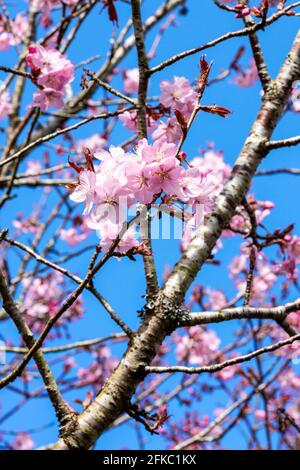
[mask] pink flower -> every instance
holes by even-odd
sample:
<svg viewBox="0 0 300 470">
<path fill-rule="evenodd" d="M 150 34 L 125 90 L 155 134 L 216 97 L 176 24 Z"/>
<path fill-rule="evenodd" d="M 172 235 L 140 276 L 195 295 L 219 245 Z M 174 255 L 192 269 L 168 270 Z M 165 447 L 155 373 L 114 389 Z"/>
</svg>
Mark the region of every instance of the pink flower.
<svg viewBox="0 0 300 470">
<path fill-rule="evenodd" d="M 188 80 L 184 77 L 174 76 L 174 80 L 172 84 L 170 81 L 165 80 L 161 82 L 160 87 L 162 93 L 161 98 L 161 103 L 167 108 L 171 108 L 179 111 L 187 117 L 190 115 L 196 103 L 197 96 L 196 92 L 192 89 Z"/>
<path fill-rule="evenodd" d="M 149 145 L 145 139 L 139 142 L 139 144 L 136 150 L 137 154 L 141 157 L 144 162 L 149 164 L 144 167 L 144 173 L 145 177 L 148 181 L 151 180 L 151 187 L 153 188 L 153 192 L 156 193 L 163 191 L 168 195 L 174 195 L 180 197 L 184 197 L 180 184 L 183 174 L 183 170 L 180 166 L 180 161 L 176 158 L 177 148 L 175 144 L 165 142 L 161 143 L 157 141 L 152 145 Z"/>
<path fill-rule="evenodd" d="M 34 332 L 40 332 L 51 317 L 57 313 L 65 297 L 66 288 L 63 275 L 57 271 L 53 271 L 44 276 L 37 276 L 33 279 L 27 278 L 23 279 L 23 286 L 27 292 L 22 306 L 22 311 L 29 326 Z M 65 313 L 55 325 L 55 330 L 59 337 L 61 328 L 67 326 L 68 322 L 73 322 L 82 316 L 83 310 L 82 299 L 79 297 Z M 54 332 L 48 336 L 49 340 L 54 338 Z"/>
<path fill-rule="evenodd" d="M 137 130 L 137 125 L 136 123 L 137 115 L 136 111 L 126 111 L 120 115 L 119 118 L 120 120 L 123 124 L 128 130 L 136 132 Z"/>
<path fill-rule="evenodd" d="M 191 202 L 195 199 L 200 196 L 202 189 L 202 184 L 206 176 L 205 174 L 201 173 L 200 169 L 195 167 L 191 168 L 190 166 L 185 172 L 181 182 L 181 187 L 185 196 L 186 200 Z"/>
<path fill-rule="evenodd" d="M 254 411 L 254 414 L 256 418 L 260 420 L 264 420 L 266 416 L 266 414 L 264 410 L 262 409 L 258 409 Z"/>
<path fill-rule="evenodd" d="M 24 432 L 20 432 L 16 434 L 16 438 L 15 439 L 12 443 L 11 445 L 13 450 L 17 450 L 24 451 L 32 450 L 34 447 L 34 442 L 29 434 Z"/>
<path fill-rule="evenodd" d="M 135 68 L 124 71 L 124 91 L 129 94 L 132 94 L 137 93 L 138 89 L 139 81 L 139 70 L 138 68 Z"/>
<path fill-rule="evenodd" d="M 92 154 L 94 154 L 102 151 L 107 142 L 107 140 L 99 134 L 97 133 L 85 139 L 81 140 L 78 141 L 76 145 L 76 151 L 81 154 L 85 148 L 88 148 Z"/>
<path fill-rule="evenodd" d="M 125 111 L 124 113 L 120 114 L 119 118 L 120 120 L 127 129 L 136 133 L 137 131 L 137 126 L 136 122 L 137 118 L 137 113 L 134 109 L 133 111 Z M 151 117 L 147 117 L 147 131 L 152 132 L 156 125 L 156 121 Z"/>
<path fill-rule="evenodd" d="M 81 386 L 92 385 L 98 388 L 103 385 L 104 382 L 112 371 L 116 365 L 116 360 L 113 358 L 111 356 L 110 350 L 106 347 L 101 346 L 98 350 L 93 353 L 93 362 L 86 368 L 78 368 L 78 380 Z"/>
<path fill-rule="evenodd" d="M 79 183 L 74 191 L 70 195 L 70 199 L 76 202 L 85 202 L 85 207 L 84 214 L 88 214 L 91 211 L 93 204 L 97 198 L 95 186 L 96 182 L 96 176 L 94 172 L 87 170 L 83 170 L 79 175 Z"/>
<path fill-rule="evenodd" d="M 40 107 L 42 110 L 46 110 L 51 106 L 59 108 L 63 106 L 64 98 L 65 86 L 73 80 L 74 74 L 74 65 L 58 51 L 54 49 L 46 49 L 38 44 L 29 46 L 28 52 L 26 55 L 26 61 L 34 76 L 35 82 L 40 89 L 38 92 L 34 94 L 34 106 Z"/>
<path fill-rule="evenodd" d="M 179 360 L 186 363 L 201 365 L 213 359 L 220 345 L 220 340 L 214 331 L 209 329 L 205 330 L 198 326 L 190 327 L 188 334 L 182 336 L 177 333 L 175 334 L 176 350 L 176 355 Z"/>
<path fill-rule="evenodd" d="M 245 71 L 241 71 L 238 75 L 237 74 L 234 80 L 235 84 L 243 88 L 247 87 L 251 87 L 258 79 L 258 74 L 256 66 L 254 59 L 250 59 L 249 66 Z"/>
<path fill-rule="evenodd" d="M 5 17 L 0 17 L 0 51 L 5 51 L 11 46 L 15 46 L 20 44 L 25 38 L 27 33 L 28 27 L 28 18 L 22 13 L 18 13 L 15 18 L 8 23 Z"/>
<path fill-rule="evenodd" d="M 19 214 L 16 219 L 12 222 L 12 225 L 16 228 L 17 232 L 16 235 L 17 236 L 24 234 L 35 234 L 39 231 L 40 225 L 40 224 L 37 218 L 33 217 L 23 218 L 22 214 Z"/>
<path fill-rule="evenodd" d="M 237 13 L 236 18 L 243 18 L 247 16 L 251 13 L 251 9 L 249 7 L 245 7 L 245 5 L 241 3 L 242 4 L 238 4 L 234 7 L 239 10 L 241 10 Z"/>
<path fill-rule="evenodd" d="M 166 122 L 161 122 L 155 130 L 152 135 L 153 140 L 156 140 L 165 141 L 169 143 L 177 143 L 180 139 L 182 135 L 182 132 L 180 126 L 179 126 L 176 118 L 173 117 L 168 119 L 167 118 Z"/>
<path fill-rule="evenodd" d="M 300 83 L 298 80 L 294 86 L 291 92 L 290 98 L 289 102 L 291 111 L 298 113 L 300 113 Z"/>
<path fill-rule="evenodd" d="M 112 244 L 119 234 L 122 228 L 121 224 L 112 223 L 110 220 L 105 220 L 100 226 L 99 230 L 101 238 L 100 246 L 101 246 L 104 252 L 108 251 Z M 125 253 L 132 248 L 136 247 L 139 244 L 136 238 L 135 228 L 132 226 L 126 231 L 118 245 L 115 251 L 121 253 Z"/>
<path fill-rule="evenodd" d="M 288 243 L 287 244 L 287 250 L 288 256 L 298 264 L 299 262 L 300 264 L 300 237 L 294 236 L 289 236 L 287 237 L 286 238 Z"/>
<path fill-rule="evenodd" d="M 11 108 L 11 99 L 10 95 L 8 91 L 1 91 L 0 89 L 0 119 L 5 119 L 10 112 Z"/>
<path fill-rule="evenodd" d="M 42 165 L 40 161 L 38 160 L 29 160 L 27 163 L 26 175 L 27 174 L 31 175 L 34 174 L 38 174 L 42 169 Z"/>
<path fill-rule="evenodd" d="M 70 7 L 71 7 L 75 6 L 78 1 L 79 0 L 31 0 L 32 4 L 32 6 L 36 12 L 40 12 L 41 11 L 44 15 L 48 16 L 51 10 L 56 7 L 58 6 L 62 6 L 62 4 L 64 4 Z"/>
<path fill-rule="evenodd" d="M 161 143 L 159 142 L 155 142 L 152 145 L 148 143 L 146 139 L 142 139 L 136 148 L 136 152 L 139 157 L 145 162 L 150 163 L 158 162 L 162 162 L 166 159 L 171 158 L 176 158 L 177 150 L 177 146 L 173 143 L 169 143 L 165 142 Z"/>
<path fill-rule="evenodd" d="M 223 309 L 226 305 L 227 304 L 227 300 L 224 294 L 221 290 L 217 289 L 216 290 L 209 288 L 206 289 L 206 294 L 208 298 L 208 301 L 206 305 L 205 303 L 205 308 L 209 308 L 213 310 L 219 310 Z"/>
<path fill-rule="evenodd" d="M 12 20 L 11 27 L 11 37 L 10 44 L 13 45 L 17 45 L 24 41 L 26 37 L 28 29 L 28 19 L 26 15 L 22 13 L 18 13 L 13 21 Z"/>
<path fill-rule="evenodd" d="M 225 381 L 231 380 L 237 374 L 238 370 L 238 366 L 233 366 L 235 365 L 226 367 L 220 371 L 218 371 L 215 376 L 222 380 Z"/>
<path fill-rule="evenodd" d="M 5 51 L 9 48 L 11 40 L 11 34 L 6 31 L 2 31 L 4 32 L 0 32 L 0 51 Z"/>
</svg>

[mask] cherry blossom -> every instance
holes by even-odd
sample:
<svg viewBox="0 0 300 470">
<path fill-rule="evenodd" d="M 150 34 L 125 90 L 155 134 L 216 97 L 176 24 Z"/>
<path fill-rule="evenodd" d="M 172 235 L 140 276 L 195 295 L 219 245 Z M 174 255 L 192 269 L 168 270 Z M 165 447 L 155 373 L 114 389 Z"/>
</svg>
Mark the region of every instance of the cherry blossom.
<svg viewBox="0 0 300 470">
<path fill-rule="evenodd" d="M 173 83 L 167 80 L 162 81 L 160 85 L 161 90 L 162 94 L 160 100 L 163 105 L 167 108 L 171 108 L 180 112 L 187 117 L 190 115 L 194 108 L 196 103 L 197 94 L 192 88 L 188 80 L 184 77 L 174 76 Z"/>
<path fill-rule="evenodd" d="M 255 83 L 257 82 L 258 78 L 258 73 L 254 59 L 250 59 L 249 65 L 247 69 L 243 70 L 236 75 L 234 79 L 235 84 L 242 88 L 250 87 Z"/>
<path fill-rule="evenodd" d="M 113 434 L 120 424 L 138 435 L 113 445 L 118 447 L 137 441 L 142 449 L 165 440 L 167 449 L 216 450 L 242 445 L 252 450 L 300 448 L 299 343 L 294 337 L 300 330 L 299 288 L 300 242 L 297 223 L 288 210 L 281 214 L 280 200 L 291 195 L 280 182 L 280 173 L 297 173 L 280 154 L 295 151 L 296 135 L 288 126 L 295 123 L 300 107 L 296 44 L 274 68 L 269 54 L 259 55 L 262 28 L 276 52 L 276 33 L 268 26 L 276 20 L 292 43 L 287 25 L 297 21 L 299 7 L 280 0 L 218 0 L 210 5 L 233 29 L 218 31 L 219 20 L 207 17 L 203 2 L 162 0 L 159 5 L 142 6 L 142 26 L 132 10 L 141 8 L 138 0 L 26 0 L 22 2 L 0 1 L 0 51 L 8 53 L 1 67 L 0 100 L 1 175 L 0 282 L 0 388 L 4 386 L 0 404 L 0 449 L 27 450 L 46 445 L 57 448 L 98 446 L 99 430 Z M 212 21 L 196 49 L 186 50 L 184 44 L 194 32 L 183 25 L 194 10 L 203 25 Z M 42 399 L 45 413 L 22 427 L 23 411 L 33 410 Z M 265 177 L 274 174 L 274 201 L 270 201 Z M 32 338 L 44 342 L 27 364 Z M 257 72 L 265 60 L 272 79 L 272 93 L 268 93 L 268 73 Z M 273 148 L 279 156 L 280 164 L 267 167 Z M 258 31 L 256 39 L 244 28 L 250 21 Z M 258 112 L 247 114 L 247 103 L 252 99 Z M 171 27 L 182 23 L 187 40 Z M 225 40 L 239 35 L 236 17 L 241 19 L 242 38 Z M 241 88 L 248 87 L 246 107 L 242 101 Z M 172 242 L 163 234 L 166 220 Z M 226 106 L 233 110 L 233 119 L 221 120 L 230 113 Z M 251 54 L 243 66 L 242 59 L 246 50 Z M 101 29 L 101 41 L 91 43 Z M 142 229 L 151 227 L 149 240 Z M 173 51 L 174 37 L 181 47 Z M 246 443 L 237 439 L 240 430 Z M 145 40 L 139 35 L 144 24 Z M 214 43 L 222 51 L 215 55 Z M 162 41 L 167 49 L 158 52 Z"/>
<path fill-rule="evenodd" d="M 98 387 L 102 385 L 113 369 L 115 365 L 115 359 L 111 357 L 111 353 L 108 347 L 101 347 L 97 352 L 93 353 L 93 360 L 88 368 L 79 367 L 77 374 L 80 386 L 89 386 Z"/>
<path fill-rule="evenodd" d="M 300 82 L 296 82 L 296 83 L 292 90 L 290 98 L 290 108 L 293 112 L 300 113 Z"/>
<path fill-rule="evenodd" d="M 152 134 L 153 141 L 154 140 L 165 141 L 169 143 L 177 143 L 180 139 L 182 135 L 182 132 L 180 127 L 176 118 L 173 117 L 168 119 L 164 122 L 162 120 Z"/>
<path fill-rule="evenodd" d="M 60 232 L 60 239 L 67 243 L 71 246 L 75 246 L 87 239 L 87 238 L 90 234 L 90 231 L 85 222 L 80 217 L 76 217 L 73 221 L 73 226 L 67 229 L 61 229 Z"/>
<path fill-rule="evenodd" d="M 29 234 L 36 234 L 40 228 L 40 224 L 38 218 L 33 216 L 26 218 L 23 217 L 22 213 L 18 214 L 16 219 L 12 222 L 13 227 L 15 227 L 16 231 L 16 235 Z"/>
<path fill-rule="evenodd" d="M 99 134 L 94 134 L 89 137 L 85 139 L 79 140 L 76 144 L 76 151 L 80 154 L 82 154 L 84 149 L 87 148 L 91 151 L 92 155 L 98 153 L 103 150 L 107 142 L 107 141 L 104 137 Z"/>
</svg>

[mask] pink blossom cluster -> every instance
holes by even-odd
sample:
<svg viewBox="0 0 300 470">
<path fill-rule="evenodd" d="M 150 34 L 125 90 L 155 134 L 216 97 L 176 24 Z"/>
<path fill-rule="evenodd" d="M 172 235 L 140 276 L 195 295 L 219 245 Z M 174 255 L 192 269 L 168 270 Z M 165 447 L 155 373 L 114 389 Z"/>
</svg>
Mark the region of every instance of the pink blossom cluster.
<svg viewBox="0 0 300 470">
<path fill-rule="evenodd" d="M 173 82 L 166 80 L 162 81 L 160 85 L 161 92 L 160 103 L 166 108 L 171 110 L 180 112 L 186 120 L 188 120 L 197 103 L 197 94 L 191 86 L 188 80 L 184 77 L 174 76 Z M 168 142 L 178 142 L 182 135 L 182 131 L 176 118 L 171 116 L 164 121 L 159 122 L 152 136 L 154 140 L 165 140 Z"/>
<path fill-rule="evenodd" d="M 227 230 L 223 231 L 223 237 L 233 236 L 236 233 L 240 233 L 246 235 L 250 233 L 251 227 L 251 223 L 249 215 L 243 206 L 236 208 L 236 214 L 231 218 L 230 225 L 233 231 Z M 262 224 L 263 220 L 270 214 L 272 209 L 275 207 L 273 201 L 261 201 L 255 200 L 254 196 L 250 194 L 248 197 L 248 200 L 252 208 L 258 225 Z"/>
<path fill-rule="evenodd" d="M 88 148 L 92 154 L 94 154 L 102 151 L 107 143 L 107 139 L 103 136 L 98 133 L 96 133 L 87 138 L 76 141 L 76 146 L 75 144 L 74 149 L 78 154 L 82 154 L 85 148 Z"/>
<path fill-rule="evenodd" d="M 263 3 L 260 1 L 255 4 L 257 5 L 249 5 L 244 2 L 233 0 L 223 0 L 223 3 L 228 3 L 230 4 L 235 3 L 234 7 L 237 12 L 236 18 L 244 18 L 249 15 L 253 15 L 259 18 L 263 17 L 265 5 L 268 8 L 276 6 L 278 10 L 283 10 L 285 1 L 281 0 L 267 0 L 267 2 Z"/>
<path fill-rule="evenodd" d="M 208 329 L 204 329 L 199 326 L 193 326 L 186 331 L 184 337 L 175 331 L 174 340 L 176 344 L 176 357 L 181 362 L 196 365 L 204 365 L 216 358 L 220 344 L 220 340 L 215 331 Z"/>
<path fill-rule="evenodd" d="M 3 90 L 0 89 L 0 119 L 4 119 L 7 117 L 11 110 L 11 97 L 9 91 Z"/>
<path fill-rule="evenodd" d="M 86 240 L 89 235 L 91 231 L 90 230 L 86 225 L 85 221 L 80 217 L 75 217 L 72 222 L 72 226 L 70 228 L 66 229 L 61 229 L 59 235 L 60 233 L 60 239 L 67 243 L 71 246 L 75 246 L 85 240 Z"/>
<path fill-rule="evenodd" d="M 40 11 L 43 15 L 42 20 L 42 24 L 46 27 L 50 25 L 48 24 L 51 24 L 50 14 L 52 9 L 62 6 L 63 4 L 69 7 L 73 7 L 77 4 L 79 0 L 31 0 L 31 5 L 34 12 L 40 13 Z"/>
<path fill-rule="evenodd" d="M 166 141 L 169 143 L 177 143 L 180 139 L 182 135 L 182 131 L 175 116 L 171 116 L 171 111 L 178 111 L 188 120 L 197 102 L 197 95 L 186 78 L 182 76 L 174 76 L 172 82 L 165 80 L 161 82 L 160 87 L 161 92 L 160 101 L 161 105 L 164 110 L 161 114 L 155 115 L 155 113 L 149 114 L 147 120 L 148 128 L 148 132 L 151 133 L 154 141 Z M 132 69 L 124 74 L 124 88 L 127 93 L 136 93 L 138 86 L 138 73 L 137 69 Z M 130 131 L 136 132 L 136 111 L 128 111 L 119 116 L 121 121 Z M 165 115 L 167 119 L 162 119 Z"/>
<path fill-rule="evenodd" d="M 109 151 L 104 151 L 94 154 L 94 158 L 101 160 L 99 165 L 90 164 L 89 168 L 81 168 L 79 172 L 79 180 L 70 196 L 74 202 L 84 202 L 84 212 L 85 222 L 88 227 L 96 230 L 101 238 L 102 249 L 107 250 L 120 231 L 125 220 L 124 215 L 124 207 L 130 209 L 137 203 L 149 204 L 159 197 L 164 201 L 179 201 L 189 205 L 192 209 L 189 227 L 194 222 L 193 215 L 199 205 L 203 208 L 204 215 L 212 210 L 216 196 L 222 187 L 222 182 L 229 176 L 229 168 L 223 161 L 222 155 L 212 151 L 204 152 L 204 156 L 194 158 L 187 169 L 182 166 L 177 154 L 177 145 L 163 141 L 156 141 L 151 145 L 144 139 L 139 142 L 134 152 L 125 152 L 121 147 L 110 147 Z M 133 225 L 124 235 L 118 247 L 119 251 L 123 253 L 134 247 L 139 246 Z M 191 234 L 188 228 L 185 236 L 186 242 Z"/>
<path fill-rule="evenodd" d="M 249 259 L 254 249 L 255 253 L 255 269 L 251 292 L 251 301 L 255 303 L 266 303 L 270 295 L 271 290 L 278 280 L 280 276 L 284 276 L 285 280 L 282 290 L 287 291 L 289 285 L 295 283 L 298 277 L 298 266 L 300 263 L 300 238 L 295 235 L 287 234 L 280 242 L 280 248 L 277 258 L 271 262 L 263 252 L 256 249 L 252 244 L 247 242 L 242 244 L 240 250 L 240 255 L 234 257 L 229 266 L 229 272 L 234 281 L 239 293 L 244 294 L 246 287 L 247 277 L 249 270 Z M 243 227 L 243 222 L 238 226 Z"/>
<path fill-rule="evenodd" d="M 92 386 L 98 389 L 102 386 L 107 378 L 111 373 L 116 366 L 118 362 L 111 355 L 110 349 L 104 346 L 92 353 L 93 360 L 88 367 L 83 368 L 79 368 L 77 373 L 79 384 L 79 386 L 83 387 L 88 386 Z"/>
<path fill-rule="evenodd" d="M 28 29 L 28 19 L 26 15 L 22 13 L 18 13 L 13 20 L 8 21 L 6 17 L 0 15 L 0 51 L 5 51 L 11 46 L 16 46 L 22 43 L 26 37 Z"/>
<path fill-rule="evenodd" d="M 161 92 L 162 92 L 160 100 L 163 105 L 167 108 L 171 108 L 175 110 L 180 111 L 184 116 L 189 117 L 195 106 L 197 98 L 197 94 L 192 88 L 188 80 L 184 77 L 174 76 L 173 82 L 166 80 L 162 81 L 160 85 Z"/>
<path fill-rule="evenodd" d="M 299 423 L 300 417 L 300 404 L 299 395 L 300 377 L 295 370 L 288 366 L 278 377 L 276 382 L 269 391 L 269 397 L 267 406 L 268 410 L 269 419 L 271 423 L 270 430 L 272 434 L 278 431 L 279 411 L 283 409 L 286 414 L 297 423 Z M 295 445 L 296 431 L 292 426 L 288 426 L 286 430 L 286 436 L 293 449 Z M 258 421 L 263 422 L 266 418 L 266 410 L 262 408 L 258 408 L 253 412 Z"/>
<path fill-rule="evenodd" d="M 271 289 L 275 284 L 277 280 L 277 276 L 272 265 L 270 265 L 265 255 L 261 252 L 257 252 L 255 268 L 256 268 L 251 291 L 251 301 L 254 302 L 265 303 L 267 299 Z M 247 243 L 241 244 L 241 255 L 234 257 L 229 267 L 229 271 L 231 276 L 234 280 L 236 288 L 241 295 L 245 294 L 247 282 L 247 277 L 249 270 L 249 262 L 250 254 L 252 249 L 251 244 Z"/>
<path fill-rule="evenodd" d="M 58 51 L 54 49 L 47 49 L 37 43 L 30 46 L 26 56 L 26 62 L 32 72 L 34 82 L 40 90 L 33 95 L 33 106 L 39 107 L 42 110 L 46 110 L 52 106 L 59 108 L 63 106 L 66 86 L 74 79 L 74 65 L 63 55 Z"/>
<path fill-rule="evenodd" d="M 242 70 L 235 76 L 234 81 L 235 84 L 242 88 L 250 87 L 255 83 L 258 81 L 258 73 L 256 65 L 254 59 L 251 59 L 248 66 L 249 67 L 244 70 Z"/>
<path fill-rule="evenodd" d="M 33 449 L 34 447 L 34 442 L 32 438 L 29 433 L 24 432 L 21 432 L 17 433 L 15 438 L 11 445 L 12 450 L 24 451 L 28 451 Z"/>
<path fill-rule="evenodd" d="M 58 312 L 65 297 L 66 287 L 62 273 L 55 271 L 43 276 L 36 276 L 33 280 L 26 277 L 23 281 L 23 288 L 25 291 L 25 297 L 22 306 L 22 311 L 25 316 L 27 324 L 31 328 L 33 332 L 41 332 L 48 320 Z M 60 336 L 60 330 L 66 327 L 68 323 L 79 319 L 83 314 L 83 306 L 81 297 L 79 297 L 65 313 L 55 324 L 55 329 L 58 336 Z M 55 333 L 53 333 L 47 338 L 53 338 Z"/>
<path fill-rule="evenodd" d="M 32 216 L 25 218 L 22 213 L 18 213 L 16 218 L 12 223 L 13 226 L 16 230 L 15 236 L 19 236 L 23 234 L 35 234 L 38 232 L 40 227 L 40 223 L 37 216 Z"/>
</svg>

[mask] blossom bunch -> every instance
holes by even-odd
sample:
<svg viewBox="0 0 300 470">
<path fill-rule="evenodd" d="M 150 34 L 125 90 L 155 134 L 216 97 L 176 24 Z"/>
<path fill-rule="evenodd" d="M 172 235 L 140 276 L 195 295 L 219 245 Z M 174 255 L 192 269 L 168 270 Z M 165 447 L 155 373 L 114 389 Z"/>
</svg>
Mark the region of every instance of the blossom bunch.
<svg viewBox="0 0 300 470">
<path fill-rule="evenodd" d="M 8 21 L 8 19 L 4 16 L 0 15 L 0 51 L 5 51 L 11 46 L 16 46 L 22 43 L 26 37 L 28 29 L 28 19 L 25 14 L 20 12 L 16 16 L 13 20 Z"/>
<path fill-rule="evenodd" d="M 5 90 L 1 90 L 0 88 L 0 119 L 5 119 L 9 114 L 11 110 L 11 97 L 9 92 Z"/>
<path fill-rule="evenodd" d="M 77 374 L 78 379 L 80 387 L 92 386 L 97 388 L 103 385 L 103 384 L 109 375 L 117 365 L 117 360 L 112 357 L 109 347 L 103 346 L 96 351 L 92 353 L 93 360 L 88 367 L 79 367 Z"/>
<path fill-rule="evenodd" d="M 32 280 L 25 278 L 23 281 L 23 287 L 26 293 L 22 307 L 22 311 L 25 317 L 27 323 L 33 332 L 41 332 L 48 320 L 58 312 L 65 297 L 65 291 L 66 287 L 62 273 L 54 271 L 44 276 L 37 276 Z M 72 322 L 80 318 L 83 314 L 83 308 L 82 299 L 79 297 L 65 313 L 55 324 L 55 330 L 58 336 L 60 335 L 60 330 L 67 325 L 67 323 Z M 47 338 L 54 338 L 54 332 Z"/>
<path fill-rule="evenodd" d="M 174 201 L 184 204 L 188 204 L 191 209 L 191 217 L 195 214 L 199 204 L 203 209 L 204 215 L 208 214 L 213 208 L 215 199 L 221 189 L 222 183 L 229 176 L 229 168 L 223 161 L 222 155 L 213 151 L 205 152 L 204 156 L 194 158 L 190 163 L 188 168 L 184 167 L 178 157 L 177 145 L 163 141 L 156 141 L 151 145 L 146 139 L 141 139 L 133 152 L 126 152 L 120 147 L 110 147 L 108 151 L 102 151 L 92 155 L 89 149 L 84 150 L 88 163 L 87 167 L 74 166 L 79 173 L 78 180 L 72 187 L 71 200 L 84 203 L 83 216 L 88 227 L 96 230 L 101 238 L 101 245 L 105 252 L 121 230 L 127 215 L 126 210 L 132 208 L 136 204 L 150 204 L 161 197 L 161 202 L 166 202 L 170 204 Z M 134 227 L 130 227 L 124 235 L 118 247 L 118 251 L 124 253 L 130 249 L 138 246 Z M 93 157 L 101 162 L 97 165 L 92 161 Z"/>
</svg>

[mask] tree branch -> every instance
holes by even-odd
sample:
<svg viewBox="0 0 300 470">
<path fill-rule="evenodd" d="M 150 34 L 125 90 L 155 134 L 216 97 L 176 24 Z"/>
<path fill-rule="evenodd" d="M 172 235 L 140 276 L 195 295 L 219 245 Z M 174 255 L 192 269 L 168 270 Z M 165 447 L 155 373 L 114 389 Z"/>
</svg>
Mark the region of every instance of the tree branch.
<svg viewBox="0 0 300 470">
<path fill-rule="evenodd" d="M 300 341 L 300 333 L 287 339 L 259 349 L 247 354 L 233 358 L 218 364 L 214 364 L 201 367 L 170 366 L 163 367 L 159 367 L 149 366 L 145 368 L 146 372 L 150 373 L 161 374 L 179 372 L 187 374 L 201 374 L 205 372 L 214 373 L 222 370 L 227 367 L 246 362 L 254 358 L 263 354 L 272 352 L 277 350 L 296 341 Z"/>
</svg>

